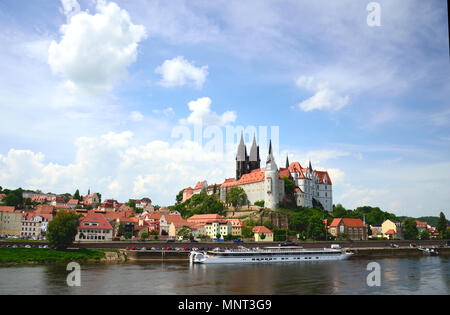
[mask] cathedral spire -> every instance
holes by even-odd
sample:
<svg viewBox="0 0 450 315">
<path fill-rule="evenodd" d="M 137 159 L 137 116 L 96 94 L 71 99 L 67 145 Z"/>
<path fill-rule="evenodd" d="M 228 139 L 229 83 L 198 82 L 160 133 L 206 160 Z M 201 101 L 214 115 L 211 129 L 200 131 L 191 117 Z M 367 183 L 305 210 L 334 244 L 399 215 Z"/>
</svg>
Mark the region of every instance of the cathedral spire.
<svg viewBox="0 0 450 315">
<path fill-rule="evenodd" d="M 238 161 L 245 161 L 246 159 L 246 147 L 244 141 L 243 132 L 241 132 L 241 137 L 240 142 L 238 146 L 237 154 L 236 159 Z"/>
<path fill-rule="evenodd" d="M 256 141 L 256 135 L 254 135 L 253 142 L 250 151 L 250 155 L 249 159 L 251 162 L 255 162 L 258 161 L 258 147 Z"/>
<path fill-rule="evenodd" d="M 289 168 L 290 164 L 289 162 L 288 155 L 286 157 L 286 168 Z"/>
</svg>

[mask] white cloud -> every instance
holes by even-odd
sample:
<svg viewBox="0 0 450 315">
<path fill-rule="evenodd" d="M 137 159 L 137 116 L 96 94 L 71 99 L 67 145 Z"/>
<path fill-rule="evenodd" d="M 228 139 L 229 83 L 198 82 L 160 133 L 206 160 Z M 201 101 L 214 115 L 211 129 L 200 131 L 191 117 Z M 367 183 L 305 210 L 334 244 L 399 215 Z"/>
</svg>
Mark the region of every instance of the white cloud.
<svg viewBox="0 0 450 315">
<path fill-rule="evenodd" d="M 201 88 L 205 82 L 206 78 L 208 74 L 208 66 L 196 67 L 182 56 L 179 56 L 170 60 L 165 60 L 163 64 L 155 69 L 155 72 L 162 75 L 162 79 L 160 80 L 159 84 L 165 87 L 171 87 L 182 86 L 191 84 L 198 88 Z"/>
<path fill-rule="evenodd" d="M 158 141 L 152 141 L 142 145 L 136 144 L 136 139 L 132 132 L 126 131 L 121 133 L 112 132 L 98 137 L 79 137 L 75 143 L 76 151 L 74 162 L 64 165 L 46 162 L 44 154 L 40 153 L 35 153 L 29 150 L 10 150 L 6 156 L 0 155 L 0 181 L 3 187 L 19 187 L 31 189 L 39 189 L 59 193 L 68 192 L 72 193 L 77 189 L 85 193 L 89 187 L 92 191 L 101 192 L 104 198 L 116 198 L 122 201 L 147 196 L 162 206 L 174 202 L 176 194 L 183 188 L 194 185 L 199 180 L 206 179 L 211 183 L 220 183 L 226 178 L 233 174 L 233 162 L 225 163 L 223 168 L 217 169 L 217 153 L 206 152 L 203 148 L 196 143 L 187 140 L 180 146 L 172 146 L 168 142 Z"/>
<path fill-rule="evenodd" d="M 298 104 L 298 105 L 303 111 L 322 110 L 326 110 L 337 111 L 349 104 L 349 96 L 341 96 L 335 91 L 330 88 L 328 82 L 316 82 L 315 78 L 302 76 L 296 80 L 296 85 L 300 88 L 306 89 L 315 93 L 314 95 Z"/>
<path fill-rule="evenodd" d="M 52 41 L 49 48 L 48 62 L 54 74 L 60 74 L 68 81 L 70 86 L 75 86 L 91 92 L 102 92 L 111 90 L 116 82 L 127 75 L 127 67 L 136 61 L 138 43 L 146 37 L 144 26 L 133 24 L 128 13 L 113 2 L 98 1 L 96 8 L 97 14 L 90 14 L 86 12 L 79 12 L 71 16 L 67 23 L 61 26 L 60 30 L 62 37 L 60 42 Z M 75 5 L 76 1 L 64 3 L 64 13 Z"/>
<path fill-rule="evenodd" d="M 61 1 L 63 8 L 63 12 L 70 20 L 70 17 L 74 15 L 79 13 L 81 10 L 81 8 L 77 0 L 61 0 Z"/>
<path fill-rule="evenodd" d="M 162 110 L 156 109 L 152 110 L 153 113 L 158 114 L 162 114 L 168 117 L 173 116 L 175 113 L 174 109 L 171 107 L 167 107 L 169 108 L 166 108 Z"/>
<path fill-rule="evenodd" d="M 144 116 L 138 111 L 132 111 L 130 114 L 131 121 L 132 120 L 137 122 L 138 121 L 142 121 L 144 118 Z"/>
<path fill-rule="evenodd" d="M 215 125 L 222 126 L 235 121 L 237 117 L 236 113 L 233 111 L 226 111 L 221 116 L 211 110 L 211 106 L 212 100 L 208 97 L 204 97 L 188 103 L 189 108 L 192 113 L 185 119 L 181 119 L 180 123 L 184 124 L 188 123 L 196 125 L 200 124 L 207 125 Z"/>
</svg>

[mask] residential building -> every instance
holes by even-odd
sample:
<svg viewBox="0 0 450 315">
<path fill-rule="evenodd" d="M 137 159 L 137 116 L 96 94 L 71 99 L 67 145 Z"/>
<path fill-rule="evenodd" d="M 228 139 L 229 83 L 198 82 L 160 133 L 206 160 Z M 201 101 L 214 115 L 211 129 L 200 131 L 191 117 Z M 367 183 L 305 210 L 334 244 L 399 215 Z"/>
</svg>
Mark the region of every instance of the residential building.
<svg viewBox="0 0 450 315">
<path fill-rule="evenodd" d="M 367 225 L 365 225 L 361 219 L 345 218 L 335 218 L 330 225 L 328 231 L 330 234 L 337 238 L 339 238 L 345 235 L 352 240 L 367 240 Z"/>
<path fill-rule="evenodd" d="M 204 234 L 205 235 L 209 236 L 211 239 L 215 239 L 220 233 L 220 238 L 223 238 L 228 235 L 232 235 L 232 223 L 226 220 L 220 221 L 213 220 L 213 221 L 205 223 L 203 228 Z"/>
<path fill-rule="evenodd" d="M 395 222 L 388 219 L 382 223 L 381 228 L 381 232 L 383 236 L 384 237 L 390 239 L 403 239 L 403 234 L 402 223 L 400 222 Z"/>
<path fill-rule="evenodd" d="M 41 236 L 42 231 L 41 222 L 31 219 L 22 218 L 21 236 L 27 238 L 40 238 Z"/>
<path fill-rule="evenodd" d="M 20 236 L 22 229 L 22 211 L 16 210 L 14 206 L 0 206 L 0 235 Z"/>
<path fill-rule="evenodd" d="M 112 240 L 113 234 L 113 229 L 112 227 L 103 214 L 97 213 L 94 211 L 89 211 L 87 215 L 79 220 L 78 228 L 78 232 L 75 238 L 75 241 L 108 241 Z"/>
<path fill-rule="evenodd" d="M 228 219 L 229 223 L 230 221 L 232 225 L 232 236 L 241 236 L 242 234 L 242 227 L 244 226 L 243 222 L 239 219 Z"/>
<path fill-rule="evenodd" d="M 252 230 L 252 231 L 254 234 L 254 238 L 255 242 L 273 242 L 274 238 L 274 235 L 272 231 L 266 227 L 264 226 L 255 226 Z"/>
</svg>

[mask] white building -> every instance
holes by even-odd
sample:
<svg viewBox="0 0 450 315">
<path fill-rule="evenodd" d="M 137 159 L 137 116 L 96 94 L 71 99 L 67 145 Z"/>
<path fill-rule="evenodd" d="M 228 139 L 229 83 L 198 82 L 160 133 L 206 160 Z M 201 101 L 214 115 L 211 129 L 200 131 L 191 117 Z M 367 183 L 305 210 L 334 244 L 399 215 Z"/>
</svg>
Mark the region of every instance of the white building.
<svg viewBox="0 0 450 315">
<path fill-rule="evenodd" d="M 294 162 L 289 165 L 289 171 L 296 187 L 296 201 L 298 206 L 313 207 L 313 199 L 319 202 L 326 211 L 333 211 L 332 192 L 332 181 L 327 171 L 317 171 L 312 169 L 311 162 L 308 168 L 302 168 L 299 162 Z"/>
</svg>

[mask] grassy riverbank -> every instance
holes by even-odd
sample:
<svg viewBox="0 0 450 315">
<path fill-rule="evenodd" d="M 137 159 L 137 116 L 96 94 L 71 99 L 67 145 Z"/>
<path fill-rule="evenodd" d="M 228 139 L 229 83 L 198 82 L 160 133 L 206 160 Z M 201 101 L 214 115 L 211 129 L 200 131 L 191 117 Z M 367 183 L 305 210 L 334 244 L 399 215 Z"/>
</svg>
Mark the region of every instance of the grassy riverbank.
<svg viewBox="0 0 450 315">
<path fill-rule="evenodd" d="M 99 260 L 105 258 L 105 250 L 85 249 L 86 248 L 61 251 L 47 248 L 6 248 L 0 247 L 0 264 L 5 263 L 21 263 L 34 262 L 38 263 L 45 262 L 57 262 L 72 261 L 95 260 Z"/>
</svg>

